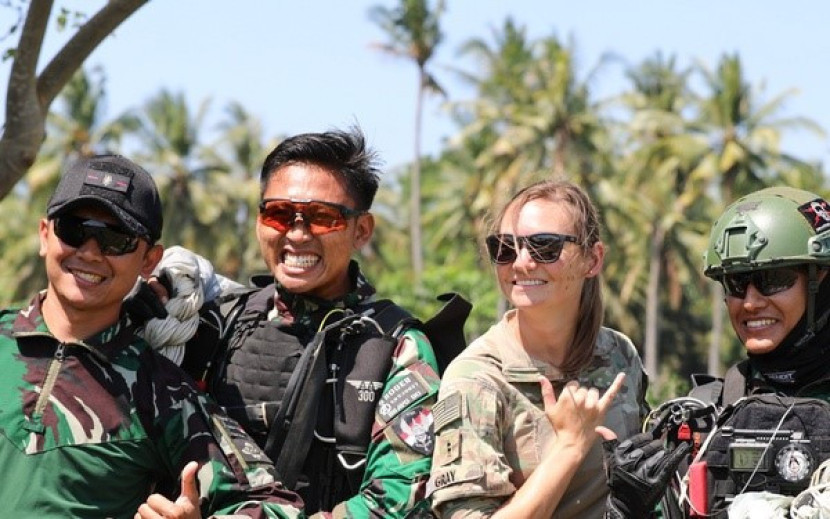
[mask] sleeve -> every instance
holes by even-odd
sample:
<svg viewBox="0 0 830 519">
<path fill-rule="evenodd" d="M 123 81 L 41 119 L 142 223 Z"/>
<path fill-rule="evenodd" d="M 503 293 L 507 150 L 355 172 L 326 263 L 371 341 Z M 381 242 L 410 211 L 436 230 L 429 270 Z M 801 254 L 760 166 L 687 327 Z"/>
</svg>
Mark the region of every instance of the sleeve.
<svg viewBox="0 0 830 519">
<path fill-rule="evenodd" d="M 201 513 L 205 517 L 216 515 L 238 515 L 251 517 L 288 518 L 303 518 L 302 499 L 275 480 L 272 463 L 235 421 L 222 414 L 221 410 L 210 402 L 186 382 L 180 380 L 178 386 L 157 387 L 156 392 L 166 392 L 157 401 L 171 403 L 158 411 L 156 416 L 157 446 L 177 478 L 188 461 L 197 461 L 200 465 L 197 475 L 199 488 Z"/>
<path fill-rule="evenodd" d="M 631 387 L 631 394 L 628 398 L 629 408 L 625 411 L 632 416 L 638 416 L 637 423 L 638 427 L 635 433 L 640 432 L 640 427 L 650 412 L 650 407 L 646 399 L 649 379 L 636 348 L 629 338 L 623 335 L 622 347 L 620 348 L 623 353 L 623 361 L 620 367 L 620 371 L 623 371 L 630 382 L 625 385 L 626 389 Z"/>
<path fill-rule="evenodd" d="M 473 359 L 457 359 L 449 367 L 442 382 L 438 402 L 435 407 L 436 446 L 433 456 L 433 466 L 428 488 L 428 495 L 432 500 L 433 509 L 439 517 L 489 517 L 517 490 L 510 479 L 513 470 L 507 463 L 502 439 L 506 405 L 502 393 L 494 383 L 481 376 L 482 366 Z"/>
<path fill-rule="evenodd" d="M 434 441 L 432 408 L 437 396 L 439 384 L 435 355 L 426 336 L 420 330 L 410 329 L 403 335 L 396 348 L 391 368 L 376 409 L 371 441 L 368 448 L 366 468 L 359 494 L 339 504 L 333 510 L 332 517 L 373 517 L 396 518 L 428 513 L 430 508 L 425 492 L 430 470 Z"/>
</svg>

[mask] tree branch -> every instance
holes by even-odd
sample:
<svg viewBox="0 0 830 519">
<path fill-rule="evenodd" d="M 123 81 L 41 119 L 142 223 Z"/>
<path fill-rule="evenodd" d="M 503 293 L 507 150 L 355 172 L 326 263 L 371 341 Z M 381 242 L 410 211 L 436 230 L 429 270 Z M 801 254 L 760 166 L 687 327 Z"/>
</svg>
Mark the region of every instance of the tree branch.
<svg viewBox="0 0 830 519">
<path fill-rule="evenodd" d="M 92 17 L 88 20 L 54 57 L 44 69 L 37 81 L 37 90 L 42 103 L 48 107 L 73 75 L 101 42 L 109 35 L 125 20 L 150 0 L 111 0 Z"/>
</svg>

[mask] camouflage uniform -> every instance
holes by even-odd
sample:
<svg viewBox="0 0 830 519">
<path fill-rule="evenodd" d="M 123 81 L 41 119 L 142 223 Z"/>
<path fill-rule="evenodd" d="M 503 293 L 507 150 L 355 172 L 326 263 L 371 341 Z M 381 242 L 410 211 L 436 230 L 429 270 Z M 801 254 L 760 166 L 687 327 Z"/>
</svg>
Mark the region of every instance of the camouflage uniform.
<svg viewBox="0 0 830 519">
<path fill-rule="evenodd" d="M 552 380 L 557 391 L 566 381 L 556 368 L 530 357 L 514 340 L 508 330 L 509 313 L 453 361 L 445 373 L 434 413 L 436 440 L 433 469 L 429 485 L 434 510 L 442 517 L 486 517 L 495 512 L 526 480 L 541 461 L 546 440 L 554 432 L 544 412 L 539 377 L 540 373 Z M 607 415 L 605 424 L 623 439 L 637 432 L 648 410 L 644 397 L 647 383 L 639 356 L 630 340 L 619 332 L 603 327 L 599 333 L 593 363 L 578 376 L 580 384 L 606 391 L 618 372 L 626 373 L 626 382 Z M 607 488 L 603 467 L 601 443 L 599 438 L 572 480 L 553 517 L 600 518 L 604 515 Z"/>
<path fill-rule="evenodd" d="M 41 316 L 42 293 L 25 309 L 0 312 L 0 433 L 0 463 L 4 474 L 0 489 L 3 516 L 33 517 L 133 517 L 139 505 L 159 486 L 173 488 L 183 466 L 192 459 L 201 463 L 198 475 L 202 514 L 235 514 L 258 517 L 301 517 L 300 500 L 275 482 L 256 446 L 235 435 L 232 427 L 216 427 L 188 378 L 174 365 L 150 349 L 126 318 L 83 342 L 60 343 L 49 331 Z M 235 454 L 226 456 L 222 451 L 233 444 Z"/>
<path fill-rule="evenodd" d="M 332 512 L 333 517 L 415 517 L 419 514 L 430 515 L 430 505 L 424 494 L 431 466 L 431 455 L 434 442 L 431 408 L 436 399 L 439 385 L 437 362 L 430 343 L 423 333 L 415 329 L 409 329 L 403 335 L 393 353 L 391 368 L 381 391 L 374 399 L 376 406 L 363 478 L 359 485 L 360 491 L 326 510 L 319 510 L 320 494 L 327 498 L 337 492 L 327 492 L 319 482 L 311 481 L 309 487 L 297 489 L 305 501 L 307 514 Z M 361 273 L 357 262 L 351 260 L 349 274 L 354 289 L 338 300 L 327 300 L 290 293 L 277 285 L 273 306 L 267 314 L 269 319 L 299 338 L 301 344 L 308 344 L 325 319 L 338 314 L 337 309 L 350 309 L 361 313 L 374 298 L 375 289 Z M 321 465 L 332 462 L 320 462 L 319 458 L 329 447 L 315 436 L 306 459 L 304 474 L 320 477 Z M 332 392 L 327 389 L 323 392 L 323 401 L 320 406 L 321 415 L 333 409 Z M 319 431 L 327 417 L 319 416 L 316 428 L 320 436 L 334 436 L 330 431 Z M 322 479 L 327 482 L 333 478 L 332 473 L 325 472 Z M 216 395 L 222 405 L 221 395 Z"/>
</svg>

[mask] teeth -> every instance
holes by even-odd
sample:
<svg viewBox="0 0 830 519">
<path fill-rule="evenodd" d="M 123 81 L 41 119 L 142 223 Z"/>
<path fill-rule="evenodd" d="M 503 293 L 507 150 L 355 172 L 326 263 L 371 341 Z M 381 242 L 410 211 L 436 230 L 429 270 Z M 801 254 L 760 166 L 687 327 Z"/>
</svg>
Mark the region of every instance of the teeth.
<svg viewBox="0 0 830 519">
<path fill-rule="evenodd" d="M 99 283 L 104 280 L 103 276 L 98 275 L 90 273 L 79 271 L 74 271 L 75 276 L 84 280 L 91 283 Z"/>
<path fill-rule="evenodd" d="M 746 324 L 747 328 L 758 328 L 771 325 L 775 323 L 775 320 L 771 319 L 760 319 L 756 320 L 747 321 Z"/>
<path fill-rule="evenodd" d="M 515 283 L 516 285 L 525 286 L 530 286 L 541 285 L 545 283 L 544 281 L 540 280 L 516 280 Z"/>
<path fill-rule="evenodd" d="M 320 259 L 319 256 L 312 254 L 302 254 L 302 255 L 290 253 L 285 253 L 283 259 L 284 264 L 289 267 L 302 268 L 307 268 L 313 266 L 318 263 Z"/>
</svg>

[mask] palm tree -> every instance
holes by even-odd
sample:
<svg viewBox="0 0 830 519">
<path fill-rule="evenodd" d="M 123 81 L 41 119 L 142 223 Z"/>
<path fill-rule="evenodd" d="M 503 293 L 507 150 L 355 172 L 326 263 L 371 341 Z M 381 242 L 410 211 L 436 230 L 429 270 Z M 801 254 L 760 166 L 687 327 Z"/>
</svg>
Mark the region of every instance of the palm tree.
<svg viewBox="0 0 830 519">
<path fill-rule="evenodd" d="M 493 31 L 492 42 L 479 39 L 470 40 L 462 48 L 462 53 L 475 59 L 481 72 L 463 74 L 463 78 L 471 82 L 477 90 L 477 97 L 471 101 L 453 104 L 454 117 L 462 128 L 452 143 L 466 150 L 471 165 L 466 197 L 474 221 L 480 222 L 478 232 L 491 208 L 502 206 L 519 187 L 553 174 L 571 177 L 591 192 L 595 189 L 605 168 L 609 140 L 599 115 L 599 106 L 592 100 L 590 87 L 591 73 L 584 81 L 577 79 L 573 58 L 573 43 L 565 47 L 553 36 L 534 41 L 528 40 L 525 29 L 507 18 L 500 30 Z"/>
<path fill-rule="evenodd" d="M 140 162 L 154 175 L 163 201 L 165 226 L 162 241 L 170 245 L 177 244 L 215 259 L 212 253 L 217 237 L 213 226 L 223 207 L 227 207 L 227 193 L 210 185 L 222 168 L 216 164 L 205 164 L 202 160 L 203 144 L 200 139 L 204 120 L 210 101 L 204 101 L 193 116 L 182 93 L 175 94 L 163 89 L 156 95 L 146 102 L 140 111 L 134 112 L 126 117 L 138 125 L 137 136 L 142 145 L 139 155 Z"/>
<path fill-rule="evenodd" d="M 784 103 L 795 91 L 789 90 L 777 95 L 767 102 L 760 105 L 750 85 L 746 80 L 739 55 L 723 55 L 714 73 L 702 64 L 699 69 L 707 85 L 708 93 L 701 105 L 698 125 L 712 147 L 703 159 L 708 181 L 712 183 L 721 208 L 735 200 L 739 196 L 760 188 L 778 179 L 779 172 L 793 169 L 808 170 L 813 166 L 780 151 L 780 132 L 785 129 L 805 129 L 823 136 L 821 128 L 813 121 L 804 117 L 776 118 Z M 716 374 L 720 371 L 720 346 L 723 335 L 722 289 L 714 282 L 711 286 L 712 332 L 708 356 L 710 372 Z"/>
<path fill-rule="evenodd" d="M 547 175 L 571 176 L 589 190 L 597 180 L 605 154 L 607 139 L 597 103 L 591 97 L 590 82 L 605 58 L 582 80 L 577 78 L 573 57 L 575 45 L 571 42 L 566 46 L 553 36 L 536 41 L 528 41 L 524 28 L 517 27 L 508 17 L 501 31 L 494 33 L 495 44 L 491 45 L 482 40 L 471 40 L 462 48 L 462 52 L 475 58 L 483 65 L 484 75 L 465 75 L 477 88 L 479 97 L 470 103 L 459 103 L 455 105 L 457 119 L 463 126 L 457 141 L 488 139 L 491 143 L 480 150 L 476 158 L 480 166 L 489 169 L 496 179 L 488 179 L 490 192 L 510 195 L 520 185 Z"/>
<path fill-rule="evenodd" d="M 415 63 L 418 70 L 418 85 L 415 110 L 414 147 L 414 159 L 412 167 L 410 194 L 410 217 L 411 259 L 416 288 L 420 287 L 423 268 L 420 183 L 421 179 L 420 167 L 421 163 L 421 132 L 424 96 L 428 92 L 444 93 L 442 89 L 427 67 L 443 37 L 440 27 L 440 19 L 444 9 L 444 0 L 438 0 L 434 8 L 430 7 L 428 0 L 400 0 L 399 4 L 393 8 L 377 5 L 370 10 L 370 18 L 388 35 L 388 42 L 376 45 L 381 51 L 410 60 Z"/>
<path fill-rule="evenodd" d="M 629 140 L 625 145 L 626 152 L 621 164 L 622 192 L 627 194 L 617 207 L 635 221 L 620 229 L 622 233 L 637 232 L 641 250 L 648 250 L 648 255 L 623 256 L 623 262 L 638 264 L 633 268 L 629 264 L 624 271 L 646 273 L 644 355 L 646 371 L 659 382 L 659 357 L 658 344 L 660 339 L 662 294 L 668 294 L 668 304 L 678 309 L 683 297 L 683 286 L 694 280 L 701 280 L 698 271 L 689 259 L 697 256 L 701 244 L 684 238 L 701 225 L 691 218 L 693 207 L 702 201 L 705 183 L 700 181 L 696 172 L 700 155 L 706 149 L 706 142 L 695 133 L 683 114 L 693 99 L 687 86 L 690 70 L 678 70 L 674 57 L 665 60 L 660 53 L 625 73 L 635 88 L 622 96 L 622 102 L 633 114 L 626 133 Z M 664 282 L 668 282 L 668 290 L 663 289 Z"/>
<path fill-rule="evenodd" d="M 259 171 L 271 146 L 267 145 L 264 139 L 261 122 L 238 103 L 234 102 L 225 107 L 226 119 L 219 123 L 220 136 L 217 142 L 205 148 L 203 157 L 206 163 L 215 165 L 226 174 L 216 176 L 217 188 L 228 194 L 229 202 L 218 222 L 224 228 L 223 234 L 231 237 L 216 244 L 215 253 L 211 258 L 227 258 L 216 266 L 224 275 L 244 282 L 257 269 L 253 266 L 262 264 L 258 244 L 253 240 L 256 209 L 259 198 Z"/>
</svg>

